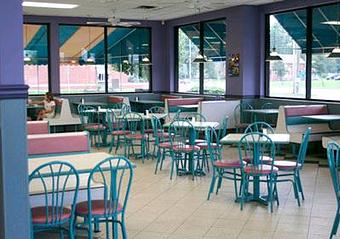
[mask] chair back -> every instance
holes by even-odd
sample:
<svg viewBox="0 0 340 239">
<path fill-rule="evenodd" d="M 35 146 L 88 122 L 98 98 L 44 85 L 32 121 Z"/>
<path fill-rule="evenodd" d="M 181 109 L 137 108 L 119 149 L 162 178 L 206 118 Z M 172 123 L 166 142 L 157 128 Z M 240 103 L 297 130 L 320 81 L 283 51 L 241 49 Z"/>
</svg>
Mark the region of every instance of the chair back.
<svg viewBox="0 0 340 239">
<path fill-rule="evenodd" d="M 119 131 L 124 130 L 125 126 L 125 121 L 123 117 L 119 115 L 121 114 L 114 111 L 114 109 L 107 109 L 106 114 L 106 118 L 105 116 L 107 126 L 108 126 L 110 132 Z"/>
<path fill-rule="evenodd" d="M 154 135 L 156 146 L 159 142 L 160 143 L 165 141 L 164 135 L 161 133 L 165 133 L 164 132 L 162 125 L 160 121 L 156 116 L 152 116 L 151 119 L 152 128 L 153 132 L 153 137 Z"/>
<path fill-rule="evenodd" d="M 206 122 L 206 118 L 203 114 L 196 112 L 189 112 L 185 117 L 186 120 L 190 120 L 195 119 L 195 121 L 204 122 Z"/>
<path fill-rule="evenodd" d="M 182 110 L 178 109 L 173 118 L 173 121 L 180 119 L 181 117 L 180 118 L 181 111 Z"/>
<path fill-rule="evenodd" d="M 266 103 L 265 103 L 261 105 L 261 109 L 273 109 L 274 108 L 273 103 L 268 102 Z"/>
<path fill-rule="evenodd" d="M 89 175 L 87 187 L 89 215 L 89 218 L 91 218 L 92 210 L 91 212 L 92 204 L 92 192 L 91 188 L 93 188 L 94 184 L 101 183 L 103 187 L 102 193 L 101 197 L 96 191 L 96 198 L 98 197 L 103 201 L 104 215 L 102 216 L 110 216 L 125 212 L 129 194 L 130 192 L 133 175 L 133 168 L 131 163 L 126 157 L 122 156 L 113 156 L 105 159 L 96 165 L 92 170 Z"/>
<path fill-rule="evenodd" d="M 156 106 L 154 106 L 150 108 L 149 111 L 151 113 L 164 113 L 165 111 L 164 107 Z"/>
<path fill-rule="evenodd" d="M 126 113 L 123 118 L 124 118 L 124 120 L 125 130 L 129 131 L 132 134 L 136 134 L 139 130 L 141 134 L 144 134 L 145 126 L 143 117 L 140 114 L 131 112 L 133 113 Z"/>
<path fill-rule="evenodd" d="M 222 122 L 219 127 L 218 130 L 218 138 L 220 139 L 226 136 L 227 135 L 228 121 L 229 117 L 227 116 L 224 118 L 223 118 Z"/>
<path fill-rule="evenodd" d="M 222 155 L 221 153 L 222 147 L 220 143 L 220 140 L 219 135 L 214 128 L 210 127 L 208 127 L 205 131 L 205 139 L 207 143 L 208 147 L 208 150 L 211 162 L 218 161 L 222 159 Z"/>
<path fill-rule="evenodd" d="M 244 102 L 242 103 L 241 103 L 236 106 L 235 106 L 233 114 L 234 116 L 234 120 L 236 124 L 244 123 L 248 122 L 252 120 L 252 114 L 248 112 L 244 111 L 247 110 L 252 110 L 253 108 L 251 105 L 245 102 Z"/>
<path fill-rule="evenodd" d="M 298 154 L 297 159 L 297 167 L 300 163 L 300 167 L 302 167 L 304 163 L 304 159 L 305 161 L 308 145 L 308 144 L 311 132 L 311 127 L 308 127 L 302 136 L 302 138 Z"/>
<path fill-rule="evenodd" d="M 131 109 L 130 105 L 126 104 L 127 103 L 122 103 L 121 110 L 121 115 L 124 115 L 128 113 L 131 113 Z"/>
<path fill-rule="evenodd" d="M 265 134 L 268 133 L 273 134 L 274 132 L 274 130 L 268 123 L 264 122 L 254 122 L 247 127 L 244 132 L 245 134 L 250 133 L 257 132 L 261 132 Z"/>
<path fill-rule="evenodd" d="M 43 204 L 41 207 L 41 213 L 45 216 L 44 223 L 40 223 L 42 224 L 51 226 L 65 223 L 65 218 L 63 218 L 65 212 L 64 207 L 71 207 L 71 219 L 73 218 L 79 187 L 79 177 L 77 172 L 71 164 L 65 162 L 55 161 L 41 165 L 29 175 L 29 185 L 31 193 L 43 195 Z M 65 201 L 71 199 L 72 205 L 65 205 Z"/>
<path fill-rule="evenodd" d="M 335 142 L 330 142 L 327 146 L 327 155 L 330 173 L 332 180 L 333 186 L 336 196 L 339 205 L 340 191 L 340 177 L 339 173 L 340 167 L 340 146 Z"/>
<path fill-rule="evenodd" d="M 194 128 L 190 121 L 184 119 L 180 119 L 173 121 L 170 125 L 169 130 L 170 136 L 171 134 L 170 141 L 172 148 L 174 147 L 183 148 L 187 146 L 188 144 L 190 145 L 194 145 L 196 137 L 196 133 Z"/>
<path fill-rule="evenodd" d="M 251 132 L 253 133 L 248 133 L 243 136 L 240 141 L 238 145 L 239 156 L 241 165 L 244 165 L 243 161 L 248 161 L 247 167 L 253 168 L 252 172 L 256 172 L 260 169 L 264 168 L 268 168 L 268 164 L 270 166 L 269 171 L 273 172 L 274 163 L 275 155 L 275 145 L 270 138 L 266 135 L 262 133 L 258 132 Z M 269 157 L 272 159 L 270 162 L 262 160 L 261 159 L 265 157 Z"/>
<path fill-rule="evenodd" d="M 97 123 L 96 120 L 96 118 L 97 112 L 95 107 L 87 105 L 79 104 L 78 107 L 78 112 L 80 119 L 82 125 L 85 125 L 93 123 Z"/>
</svg>

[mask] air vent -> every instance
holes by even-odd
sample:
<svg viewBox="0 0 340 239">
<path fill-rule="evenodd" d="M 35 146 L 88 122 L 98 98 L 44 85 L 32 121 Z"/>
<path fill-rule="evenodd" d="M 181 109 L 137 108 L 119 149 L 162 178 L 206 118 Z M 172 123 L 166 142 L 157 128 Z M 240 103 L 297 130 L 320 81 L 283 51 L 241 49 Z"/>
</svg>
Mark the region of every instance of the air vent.
<svg viewBox="0 0 340 239">
<path fill-rule="evenodd" d="M 157 8 L 157 6 L 147 5 L 140 5 L 142 6 L 138 6 L 137 9 L 147 9 L 145 10 L 153 9 Z"/>
</svg>

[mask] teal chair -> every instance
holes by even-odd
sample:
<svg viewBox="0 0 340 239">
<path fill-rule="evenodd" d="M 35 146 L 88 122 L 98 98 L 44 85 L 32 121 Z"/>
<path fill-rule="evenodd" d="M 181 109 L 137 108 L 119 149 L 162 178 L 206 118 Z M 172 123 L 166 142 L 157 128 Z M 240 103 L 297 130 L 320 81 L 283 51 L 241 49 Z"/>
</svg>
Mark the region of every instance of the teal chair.
<svg viewBox="0 0 340 239">
<path fill-rule="evenodd" d="M 165 111 L 164 107 L 156 106 L 154 106 L 149 109 L 149 113 L 164 113 Z"/>
<path fill-rule="evenodd" d="M 63 231 L 68 230 L 70 239 L 75 238 L 74 226 L 75 218 L 75 208 L 79 186 L 79 177 L 77 172 L 71 164 L 64 162 L 55 161 L 53 162 L 47 163 L 40 166 L 31 173 L 29 177 L 29 185 L 31 192 L 37 192 L 43 199 L 42 206 L 31 207 L 31 216 L 32 230 L 31 235 L 34 239 L 34 232 L 49 230 L 59 230 L 59 237 L 63 238 Z M 66 202 L 66 197 L 69 201 L 69 203 Z"/>
<path fill-rule="evenodd" d="M 122 156 L 116 156 L 105 159 L 96 165 L 89 174 L 87 186 L 87 201 L 81 202 L 76 205 L 76 217 L 80 217 L 84 219 L 84 223 L 78 223 L 76 228 L 87 230 L 89 239 L 93 238 L 92 225 L 98 223 L 105 223 L 106 238 L 110 238 L 110 230 L 113 238 L 118 238 L 117 225 L 118 223 L 121 227 L 122 235 L 123 239 L 128 238 L 126 230 L 125 219 L 125 214 L 133 176 L 133 167 L 129 160 Z M 99 199 L 92 199 L 92 186 L 98 182 L 101 182 L 103 186 L 102 194 Z M 111 231 L 109 224 L 111 221 Z"/>
<path fill-rule="evenodd" d="M 131 106 L 125 103 L 122 103 L 121 108 L 121 115 L 124 115 L 128 113 L 131 113 Z"/>
<path fill-rule="evenodd" d="M 102 120 L 97 112 L 96 108 L 92 107 L 93 106 L 84 105 L 80 104 L 79 106 L 78 104 L 78 114 L 79 114 L 83 130 L 85 130 L 89 132 L 91 140 L 91 145 L 99 146 L 97 139 L 98 138 L 100 138 L 103 143 L 105 136 L 106 138 L 106 127 L 103 122 L 100 121 Z"/>
<path fill-rule="evenodd" d="M 234 190 L 236 200 L 238 197 L 238 189 L 237 181 L 241 181 L 241 173 L 240 175 L 241 165 L 239 159 L 233 160 L 222 160 L 222 146 L 220 143 L 219 135 L 214 128 L 206 128 L 205 135 L 207 143 L 207 149 L 209 153 L 209 157 L 211 161 L 213 171 L 212 173 L 212 177 L 207 199 L 209 200 L 211 195 L 215 189 L 216 181 L 217 179 L 217 184 L 216 195 L 221 187 L 222 181 L 224 179 L 232 180 L 234 184 Z"/>
<path fill-rule="evenodd" d="M 122 145 L 124 144 L 124 135 L 128 134 L 129 132 L 125 130 L 125 121 L 123 117 L 116 111 L 115 111 L 111 109 L 107 109 L 106 116 L 106 120 L 109 132 L 111 136 L 111 140 L 110 144 L 109 153 L 111 153 L 114 146 L 115 144 L 115 152 L 117 152 L 118 148 Z"/>
<path fill-rule="evenodd" d="M 203 114 L 196 112 L 189 112 L 185 117 L 185 119 L 190 121 L 193 120 L 194 117 L 195 121 L 202 122 L 203 122 L 207 121 L 205 116 Z"/>
<path fill-rule="evenodd" d="M 247 133 L 260 132 L 265 134 L 269 133 L 270 134 L 274 134 L 274 129 L 268 123 L 259 121 L 261 122 L 255 122 L 248 125 L 244 132 L 246 135 Z"/>
<path fill-rule="evenodd" d="M 268 205 L 270 211 L 273 212 L 273 202 L 275 198 L 278 201 L 276 185 L 276 181 L 278 170 L 274 165 L 275 157 L 275 145 L 272 141 L 267 135 L 256 132 L 252 132 L 244 135 L 241 139 L 238 146 L 241 168 L 241 176 L 242 178 L 240 204 L 241 210 L 243 210 L 244 202 L 251 200 L 261 201 L 265 201 Z M 260 182 L 266 182 L 268 190 L 268 196 L 265 198 L 261 197 L 260 192 Z M 249 182 L 253 182 L 253 188 L 254 192 L 253 195 L 249 196 L 248 187 L 249 189 Z M 267 157 L 273 159 L 268 162 L 261 159 L 264 157 Z M 248 162 L 247 164 L 243 163 L 247 160 Z M 262 180 L 261 178 L 265 178 L 267 180 Z"/>
<path fill-rule="evenodd" d="M 160 121 L 157 117 L 153 116 L 152 117 L 152 122 L 151 120 L 153 132 L 153 136 L 155 140 L 154 149 L 156 151 L 156 159 L 155 174 L 157 174 L 158 168 L 159 165 L 159 170 L 162 170 L 163 163 L 165 159 L 166 156 L 170 156 L 170 151 L 171 145 L 169 137 L 169 133 L 165 132 Z"/>
<path fill-rule="evenodd" d="M 236 131 L 237 133 L 241 133 L 249 124 L 249 122 L 253 120 L 253 114 L 249 112 L 247 112 L 247 110 L 251 110 L 254 108 L 249 104 L 244 102 L 239 104 L 234 108 L 233 113 Z"/>
<path fill-rule="evenodd" d="M 132 149 L 132 153 L 135 157 L 136 155 L 134 149 L 135 145 L 140 147 L 140 154 L 139 156 L 141 157 L 143 164 L 146 155 L 147 149 L 146 150 L 148 136 L 145 132 L 145 125 L 143 117 L 140 114 L 136 113 L 128 113 L 124 115 L 124 123 L 125 127 L 124 131 L 128 131 L 128 133 L 124 135 L 124 153 L 127 158 L 131 155 L 130 152 Z"/>
<path fill-rule="evenodd" d="M 327 145 L 327 152 L 328 162 L 334 190 L 337 201 L 337 206 L 336 215 L 333 224 L 330 236 L 329 238 L 332 239 L 337 233 L 338 228 L 339 224 L 340 216 L 340 176 L 339 174 L 340 170 L 340 147 L 337 143 L 333 142 L 332 142 Z"/>
<path fill-rule="evenodd" d="M 269 114 L 264 114 L 263 117 L 263 121 L 267 122 L 268 123 L 273 127 L 275 127 L 277 119 L 277 115 L 272 114 L 268 115 Z M 261 105 L 261 109 L 274 109 L 274 107 L 273 103 L 268 102 L 266 103 L 265 103 Z M 254 115 L 254 120 L 255 118 L 255 113 Z"/>
<path fill-rule="evenodd" d="M 308 142 L 310 137 L 311 132 L 311 128 L 309 127 L 303 134 L 300 146 L 298 155 L 297 156 L 296 161 L 281 160 L 276 160 L 273 165 L 279 169 L 279 173 L 277 179 L 277 183 L 284 182 L 290 182 L 293 184 L 294 194 L 298 204 L 299 207 L 300 205 L 300 195 L 298 194 L 301 194 L 302 200 L 305 200 L 301 181 L 300 172 L 302 170 L 306 156 L 308 146 Z"/>
<path fill-rule="evenodd" d="M 218 128 L 218 138 L 221 139 L 227 135 L 228 126 L 228 122 L 229 118 L 227 115 L 226 117 L 224 117 L 219 127 Z"/>
</svg>

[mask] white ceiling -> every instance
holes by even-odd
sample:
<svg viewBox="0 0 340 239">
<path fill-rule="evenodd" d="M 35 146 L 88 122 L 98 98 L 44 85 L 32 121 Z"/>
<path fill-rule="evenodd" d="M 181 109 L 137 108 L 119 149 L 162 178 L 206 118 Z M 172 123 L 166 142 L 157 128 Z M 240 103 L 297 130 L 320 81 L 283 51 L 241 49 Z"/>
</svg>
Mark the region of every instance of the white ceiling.
<svg viewBox="0 0 340 239">
<path fill-rule="evenodd" d="M 27 15 L 41 15 L 64 16 L 93 17 L 112 17 L 114 11 L 117 18 L 145 20 L 166 20 L 201 13 L 238 5 L 259 5 L 267 3 L 276 2 L 281 0 L 27 0 L 30 1 L 43 2 L 66 3 L 78 4 L 79 7 L 72 9 L 54 9 L 38 8 L 24 7 L 24 13 Z M 137 9 L 136 8 L 142 5 L 147 5 L 156 6 L 157 8 L 149 10 Z"/>
</svg>

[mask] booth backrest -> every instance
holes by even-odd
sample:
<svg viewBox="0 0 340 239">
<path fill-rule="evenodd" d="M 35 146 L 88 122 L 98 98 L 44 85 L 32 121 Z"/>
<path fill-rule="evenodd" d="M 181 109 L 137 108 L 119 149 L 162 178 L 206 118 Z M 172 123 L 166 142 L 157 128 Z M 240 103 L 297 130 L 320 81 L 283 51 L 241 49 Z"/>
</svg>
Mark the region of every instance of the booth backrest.
<svg viewBox="0 0 340 239">
<path fill-rule="evenodd" d="M 124 97 L 116 96 L 108 96 L 107 98 L 107 102 L 109 103 L 116 104 L 123 103 L 124 101 Z"/>
<path fill-rule="evenodd" d="M 297 106 L 286 106 L 284 107 L 286 122 L 287 125 L 292 125 L 303 124 L 314 123 L 312 124 L 319 123 L 325 123 L 325 121 L 309 120 L 311 119 L 304 118 L 301 116 L 316 115 L 324 115 L 328 114 L 328 110 L 327 105 L 299 105 Z"/>
<path fill-rule="evenodd" d="M 161 99 L 161 101 L 165 101 L 167 99 L 176 99 L 181 98 L 181 96 L 173 95 L 161 95 L 160 101 Z"/>
<path fill-rule="evenodd" d="M 84 132 L 65 133 L 45 134 L 41 134 L 29 135 L 27 136 L 28 142 L 28 156 L 41 155 L 54 154 L 65 153 L 69 153 L 90 152 L 90 144 L 88 132 L 84 131 Z"/>
<path fill-rule="evenodd" d="M 49 132 L 49 122 L 47 121 L 28 121 L 27 124 L 27 133 L 28 135 L 37 134 L 48 134 Z"/>
<path fill-rule="evenodd" d="M 171 99 L 169 98 L 165 100 L 165 101 L 169 108 L 170 107 L 174 107 L 184 105 L 189 105 L 200 104 L 198 103 L 204 99 L 202 98 L 173 98 Z"/>
</svg>

